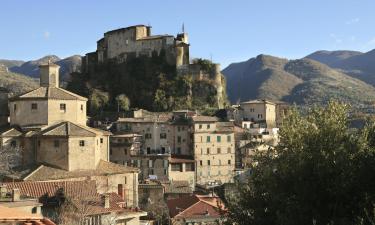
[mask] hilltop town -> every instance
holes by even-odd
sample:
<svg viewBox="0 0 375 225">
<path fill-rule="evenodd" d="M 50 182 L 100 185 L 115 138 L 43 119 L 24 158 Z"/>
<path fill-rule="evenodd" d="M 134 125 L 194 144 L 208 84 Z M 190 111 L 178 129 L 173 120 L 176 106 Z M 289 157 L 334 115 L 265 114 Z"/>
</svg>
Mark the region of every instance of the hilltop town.
<svg viewBox="0 0 375 225">
<path fill-rule="evenodd" d="M 3 104 L 0 114 L 0 140 L 2 155 L 9 161 L 0 168 L 1 176 L 0 207 L 17 208 L 31 216 L 28 220 L 46 224 L 67 224 L 82 216 L 86 224 L 108 224 L 111 220 L 119 224 L 148 224 L 147 221 L 169 221 L 180 224 L 197 223 L 212 223 L 220 219 L 220 205 L 224 204 L 221 193 L 250 167 L 253 162 L 251 156 L 255 150 L 271 148 L 277 144 L 278 126 L 287 108 L 284 104 L 261 100 L 246 101 L 232 107 L 223 108 L 221 97 L 223 93 L 222 76 L 218 65 L 213 64 L 206 68 L 198 62 L 190 63 L 188 36 L 185 32 L 174 37 L 170 35 L 151 35 L 151 27 L 140 25 L 107 32 L 98 42 L 97 51 L 85 55 L 82 60 L 82 74 L 95 74 L 97 69 L 105 63 L 119 64 L 142 57 L 150 58 L 159 57 L 165 64 L 175 68 L 176 76 L 188 77 L 198 81 L 211 81 L 216 90 L 215 101 L 217 116 L 202 115 L 198 110 L 186 108 L 162 112 L 154 112 L 143 109 L 127 109 L 126 113 L 118 113 L 116 119 L 104 122 L 99 119 L 86 117 L 92 100 L 61 87 L 59 70 L 60 66 L 50 61 L 39 66 L 39 87 L 25 93 L 10 96 L 8 89 L 2 88 L 0 94 Z M 202 208 L 206 209 L 203 216 L 200 212 Z M 78 209 L 71 211 L 71 207 Z"/>
</svg>

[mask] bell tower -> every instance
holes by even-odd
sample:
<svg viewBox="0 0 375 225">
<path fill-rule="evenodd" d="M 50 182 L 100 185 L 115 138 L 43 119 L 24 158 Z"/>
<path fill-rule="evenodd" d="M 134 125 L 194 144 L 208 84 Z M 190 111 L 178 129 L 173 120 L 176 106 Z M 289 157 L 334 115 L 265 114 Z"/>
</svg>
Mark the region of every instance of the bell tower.
<svg viewBox="0 0 375 225">
<path fill-rule="evenodd" d="M 39 66 L 40 72 L 40 86 L 43 87 L 59 87 L 59 68 L 61 67 L 49 61 L 48 64 L 44 64 Z"/>
</svg>

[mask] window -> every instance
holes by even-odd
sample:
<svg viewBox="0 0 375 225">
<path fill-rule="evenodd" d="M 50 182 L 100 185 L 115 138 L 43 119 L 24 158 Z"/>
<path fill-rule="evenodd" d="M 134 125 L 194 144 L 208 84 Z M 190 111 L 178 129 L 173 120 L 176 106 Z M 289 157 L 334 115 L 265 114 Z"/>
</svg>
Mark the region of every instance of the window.
<svg viewBox="0 0 375 225">
<path fill-rule="evenodd" d="M 207 124 L 207 129 L 210 129 L 210 124 Z"/>
<path fill-rule="evenodd" d="M 33 110 L 37 110 L 38 106 L 37 103 L 32 103 L 31 106 L 32 111 Z"/>
<path fill-rule="evenodd" d="M 207 165 L 210 166 L 210 160 L 207 160 Z"/>
<path fill-rule="evenodd" d="M 100 138 L 100 143 L 103 143 L 103 138 Z"/>
<path fill-rule="evenodd" d="M 60 106 L 60 111 L 64 111 L 65 113 L 66 109 L 66 104 L 65 103 L 61 103 Z"/>
<path fill-rule="evenodd" d="M 147 147 L 147 154 L 151 154 L 151 150 L 150 147 Z"/>
<path fill-rule="evenodd" d="M 181 136 L 178 136 L 177 139 L 177 143 L 181 143 Z"/>
<path fill-rule="evenodd" d="M 229 134 L 227 137 L 227 142 L 231 142 L 231 136 Z"/>
<path fill-rule="evenodd" d="M 160 139 L 166 139 L 167 138 L 167 134 L 165 133 L 160 133 Z"/>
<path fill-rule="evenodd" d="M 178 163 L 179 164 L 171 164 L 171 170 L 173 171 L 177 171 L 182 172 L 182 164 Z"/>
<path fill-rule="evenodd" d="M 11 147 L 16 147 L 17 146 L 17 142 L 14 140 L 12 140 L 10 144 Z"/>
<path fill-rule="evenodd" d="M 210 148 L 207 148 L 207 154 L 210 154 Z"/>
<path fill-rule="evenodd" d="M 210 142 L 210 136 L 207 136 L 206 141 L 206 142 Z"/>
<path fill-rule="evenodd" d="M 258 118 L 262 118 L 263 117 L 262 114 L 258 114 Z"/>
<path fill-rule="evenodd" d="M 124 149 L 124 154 L 127 155 L 128 153 L 127 149 Z"/>
<path fill-rule="evenodd" d="M 228 160 L 228 165 L 231 165 L 231 160 Z"/>
<path fill-rule="evenodd" d="M 164 175 L 167 175 L 168 170 L 166 169 L 164 169 Z"/>
<path fill-rule="evenodd" d="M 82 147 L 86 146 L 85 145 L 85 141 L 84 140 L 80 140 L 79 142 L 79 146 Z"/>
<path fill-rule="evenodd" d="M 84 109 L 83 104 L 82 103 L 80 107 L 82 112 Z"/>
<path fill-rule="evenodd" d="M 163 160 L 163 164 L 164 168 L 168 168 L 169 162 L 168 160 Z"/>
<path fill-rule="evenodd" d="M 179 133 L 181 130 L 181 129 L 178 125 L 177 129 Z"/>
<path fill-rule="evenodd" d="M 149 175 L 154 175 L 154 170 L 153 169 L 149 169 Z"/>
<path fill-rule="evenodd" d="M 204 165 L 203 164 L 202 160 L 200 160 L 200 166 Z"/>
<path fill-rule="evenodd" d="M 111 148 L 110 150 L 110 155 L 114 154 L 113 153 L 113 150 Z"/>
<path fill-rule="evenodd" d="M 151 139 L 152 137 L 151 133 L 146 133 L 145 135 L 145 139 Z"/>
<path fill-rule="evenodd" d="M 228 146 L 227 153 L 231 153 L 231 148 L 229 147 Z"/>
<path fill-rule="evenodd" d="M 36 214 L 37 212 L 37 207 L 33 207 L 32 210 L 32 214 Z"/>
<path fill-rule="evenodd" d="M 54 147 L 57 148 L 61 145 L 60 144 L 59 140 L 54 140 Z"/>
<path fill-rule="evenodd" d="M 149 168 L 152 168 L 154 165 L 153 161 L 151 160 L 149 160 L 148 163 Z"/>
<path fill-rule="evenodd" d="M 202 129 L 202 124 L 200 124 L 199 127 L 199 129 Z"/>
<path fill-rule="evenodd" d="M 18 111 L 17 110 L 17 105 L 15 103 L 13 107 L 14 112 Z"/>
<path fill-rule="evenodd" d="M 177 154 L 180 155 L 181 153 L 181 147 L 177 147 Z"/>
<path fill-rule="evenodd" d="M 165 147 L 161 147 L 161 153 L 164 154 L 165 154 L 166 151 L 164 150 L 166 150 Z"/>
<path fill-rule="evenodd" d="M 221 136 L 217 136 L 217 142 L 221 142 Z"/>
<path fill-rule="evenodd" d="M 221 154 L 221 148 L 217 148 L 217 154 Z"/>
</svg>

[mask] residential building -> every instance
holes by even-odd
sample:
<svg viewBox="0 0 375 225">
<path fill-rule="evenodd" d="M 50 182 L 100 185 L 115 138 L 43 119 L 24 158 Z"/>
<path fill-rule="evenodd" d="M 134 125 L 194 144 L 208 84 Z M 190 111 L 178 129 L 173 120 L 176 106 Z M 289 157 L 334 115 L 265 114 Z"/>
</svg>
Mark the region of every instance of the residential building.
<svg viewBox="0 0 375 225">
<path fill-rule="evenodd" d="M 167 201 L 167 205 L 169 209 L 171 224 L 178 225 L 188 225 L 192 224 L 201 225 L 216 225 L 221 223 L 221 211 L 225 211 L 225 207 L 223 203 L 220 198 L 212 196 L 195 195 L 191 195 L 175 199 L 171 199 Z"/>
<path fill-rule="evenodd" d="M 193 124 L 192 129 L 194 140 L 194 159 L 196 163 L 196 183 L 205 186 L 212 186 L 219 185 L 224 183 L 231 182 L 234 175 L 235 163 L 235 145 L 233 125 L 232 123 L 219 123 L 216 117 L 200 116 L 193 116 L 192 119 Z"/>
<path fill-rule="evenodd" d="M 28 213 L 25 212 L 18 209 L 11 208 L 4 206 L 0 205 L 0 224 L 5 225 L 11 225 L 15 224 L 24 225 L 56 225 L 52 221 L 40 215 L 36 215 Z"/>
<path fill-rule="evenodd" d="M 69 181 L 47 182 L 37 182 L 33 181 L 23 182 L 15 182 L 5 183 L 4 186 L 10 189 L 16 188 L 22 196 L 37 198 L 43 206 L 42 210 L 44 214 L 49 215 L 56 220 L 67 224 L 72 223 L 78 219 L 84 224 L 90 225 L 109 224 L 125 224 L 140 225 L 139 218 L 146 215 L 146 213 L 128 205 L 126 199 L 126 190 L 120 183 L 117 190 L 118 191 L 102 194 L 97 193 L 96 182 L 88 180 L 84 181 Z M 56 207 L 60 207 L 59 214 L 56 213 Z"/>
<path fill-rule="evenodd" d="M 216 117 L 210 117 L 200 116 L 191 111 L 184 110 L 171 113 L 146 115 L 143 113 L 135 113 L 134 118 L 120 118 L 115 124 L 116 129 L 115 134 L 111 139 L 111 149 L 110 158 L 112 162 L 135 166 L 141 169 L 140 179 L 152 179 L 176 181 L 187 180 L 193 188 L 197 184 L 205 185 L 211 183 L 221 184 L 232 180 L 235 162 L 234 153 L 234 138 L 233 123 L 220 123 Z"/>
<path fill-rule="evenodd" d="M 119 165 L 109 162 L 109 140 L 110 132 L 93 128 L 86 126 L 86 105 L 87 99 L 59 87 L 59 66 L 51 63 L 40 66 L 40 87 L 36 89 L 9 99 L 10 119 L 8 126 L 0 132 L 0 146 L 21 149 L 22 155 L 21 169 L 8 180 L 25 181 L 70 181 L 91 180 L 95 181 L 100 194 L 117 191 L 118 185 L 123 185 L 126 190 L 128 206 L 138 206 L 138 169 Z"/>
</svg>

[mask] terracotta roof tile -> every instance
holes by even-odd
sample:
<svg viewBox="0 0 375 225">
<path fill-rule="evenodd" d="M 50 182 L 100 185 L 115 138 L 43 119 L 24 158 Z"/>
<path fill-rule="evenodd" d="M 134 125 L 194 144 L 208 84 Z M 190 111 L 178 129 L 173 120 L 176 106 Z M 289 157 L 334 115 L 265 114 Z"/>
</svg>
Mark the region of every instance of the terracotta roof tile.
<svg viewBox="0 0 375 225">
<path fill-rule="evenodd" d="M 49 99 L 68 100 L 78 100 L 87 101 L 87 98 L 78 95 L 58 87 L 40 87 L 38 88 L 33 90 L 29 92 L 10 98 L 10 101 L 22 99 Z"/>
<path fill-rule="evenodd" d="M 195 195 L 189 195 L 191 196 L 186 196 L 179 198 L 168 200 L 167 203 L 168 209 L 169 207 L 170 216 L 176 218 L 200 218 L 202 217 L 207 218 L 211 218 L 215 219 L 220 217 L 220 208 L 225 209 L 221 202 L 221 201 L 218 197 L 214 197 Z"/>
<path fill-rule="evenodd" d="M 68 171 L 44 165 L 40 166 L 35 170 L 23 177 L 23 180 L 28 181 L 49 181 L 65 179 L 70 178 L 75 178 L 91 176 L 103 176 L 111 174 L 118 174 L 129 173 L 140 172 L 137 168 L 132 167 L 128 167 L 121 165 L 101 160 L 96 170 L 91 170 Z"/>
<path fill-rule="evenodd" d="M 16 188 L 20 190 L 21 195 L 29 197 L 38 198 L 45 196 L 51 197 L 55 195 L 58 191 L 62 190 L 68 196 L 88 196 L 97 194 L 96 187 L 96 181 L 89 181 L 70 181 L 48 182 L 29 182 L 31 181 L 23 182 L 14 182 L 4 183 L 8 190 Z"/>
<path fill-rule="evenodd" d="M 194 123 L 195 122 L 217 122 L 218 120 L 218 118 L 216 117 L 206 116 L 202 116 L 199 115 L 191 117 Z"/>
</svg>

